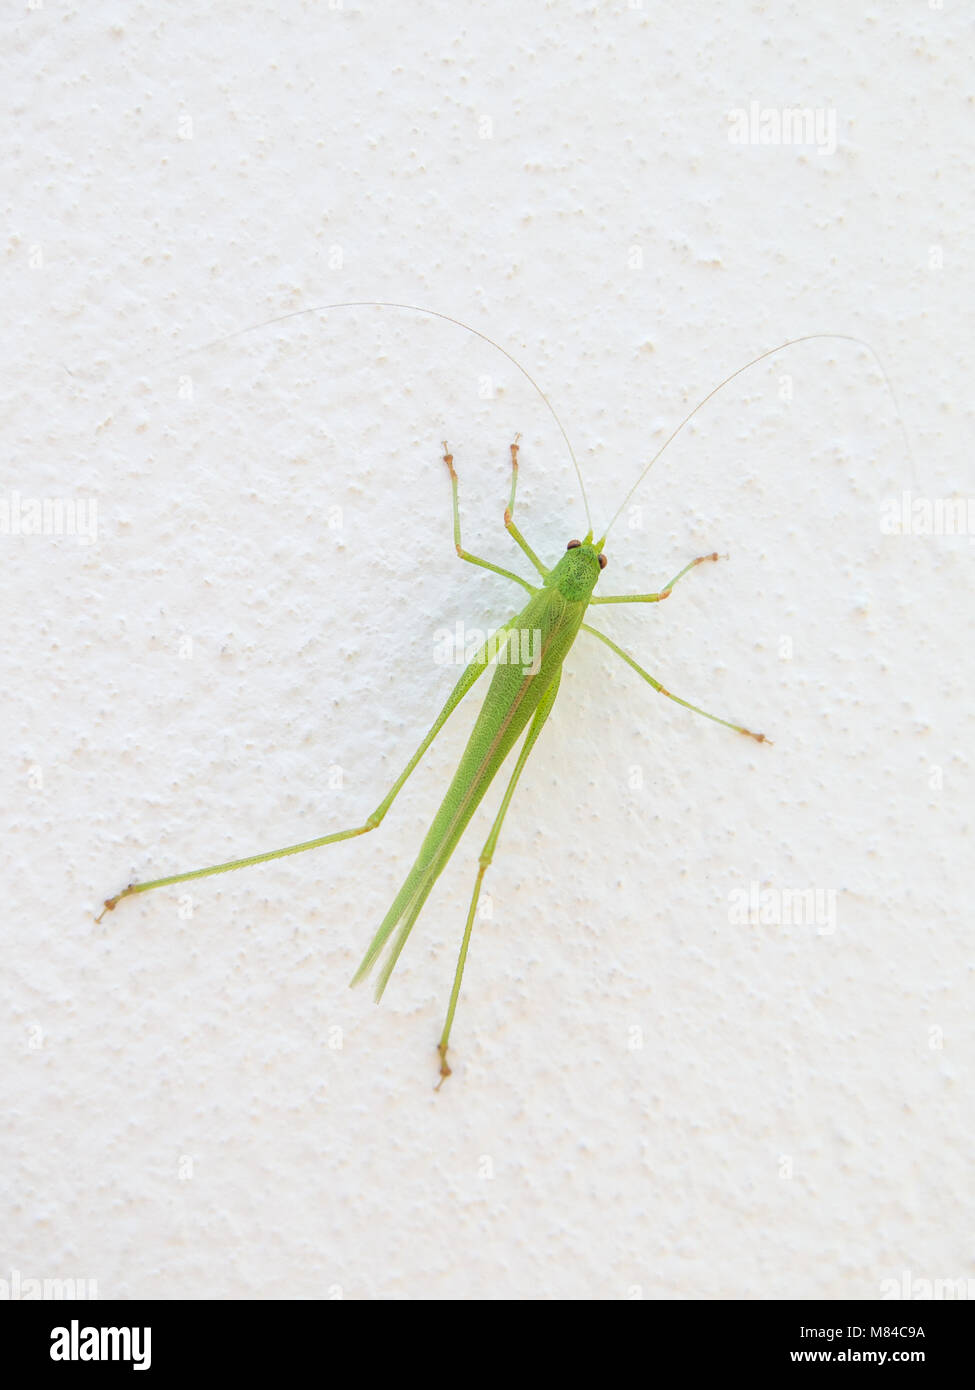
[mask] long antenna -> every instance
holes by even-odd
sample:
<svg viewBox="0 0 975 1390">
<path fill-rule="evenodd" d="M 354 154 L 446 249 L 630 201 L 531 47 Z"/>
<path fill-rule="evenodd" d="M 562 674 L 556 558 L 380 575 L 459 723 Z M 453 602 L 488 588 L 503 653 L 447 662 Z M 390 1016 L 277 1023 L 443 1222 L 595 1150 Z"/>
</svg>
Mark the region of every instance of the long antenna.
<svg viewBox="0 0 975 1390">
<path fill-rule="evenodd" d="M 369 307 L 404 310 L 440 319 L 473 334 L 502 354 L 527 380 L 547 407 L 561 434 L 573 464 L 580 489 L 588 526 L 592 530 L 591 512 L 581 470 L 567 433 L 554 407 L 548 397 L 525 367 L 503 346 L 481 330 L 443 312 L 406 303 L 382 301 L 349 301 L 311 306 L 280 315 L 232 332 L 180 353 L 159 364 L 164 365 L 207 350 L 260 329 L 308 314 L 340 309 Z"/>
<path fill-rule="evenodd" d="M 707 393 L 680 422 L 642 470 L 611 519 L 603 536 L 603 541 L 657 460 L 690 421 L 708 401 L 738 376 L 767 358 L 795 345 L 816 340 L 837 340 L 850 342 L 865 348 L 872 356 L 882 376 L 898 416 L 907 455 L 913 463 L 909 442 L 896 396 L 886 371 L 877 353 L 868 342 L 852 335 L 837 333 L 815 333 L 788 340 L 760 354 L 734 371 Z"/>
</svg>

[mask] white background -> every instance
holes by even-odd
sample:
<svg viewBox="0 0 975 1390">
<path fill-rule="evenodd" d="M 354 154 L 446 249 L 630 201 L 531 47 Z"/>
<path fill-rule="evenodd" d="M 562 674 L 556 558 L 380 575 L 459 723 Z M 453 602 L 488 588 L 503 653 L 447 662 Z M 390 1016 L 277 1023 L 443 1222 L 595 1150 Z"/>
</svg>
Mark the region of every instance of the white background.
<svg viewBox="0 0 975 1390">
<path fill-rule="evenodd" d="M 971 907 L 973 613 L 970 538 L 882 533 L 889 498 L 971 496 L 971 31 L 961 4 L 489 4 L 65 5 L 49 0 L 4 15 L 4 497 L 97 502 L 98 538 L 4 534 L 5 890 L 0 1065 L 0 1277 L 94 1278 L 103 1297 L 878 1298 L 887 1279 L 968 1278 L 973 1269 Z M 426 906 L 379 1010 L 347 981 L 412 860 L 472 723 L 476 699 L 459 711 L 375 835 L 193 887 L 191 919 L 169 889 L 128 902 L 95 926 L 100 900 L 128 883 L 360 824 L 405 764 L 458 674 L 433 662 L 438 628 L 503 622 L 522 591 L 454 558 L 441 439 L 448 438 L 460 473 L 465 545 L 527 572 L 502 525 L 509 440 L 523 433 L 520 525 L 549 562 L 587 525 L 565 446 L 538 395 L 498 352 L 449 324 L 395 311 L 302 316 L 192 354 L 215 338 L 318 303 L 401 299 L 459 317 L 504 344 L 533 373 L 560 413 L 582 465 L 597 528 L 692 403 L 755 354 L 800 334 L 835 331 L 867 339 L 886 366 L 905 427 L 870 353 L 848 342 L 808 342 L 752 369 L 723 391 L 669 449 L 608 541 L 604 593 L 654 589 L 702 550 L 730 556 L 689 576 L 665 605 L 599 611 L 596 620 L 678 694 L 770 735 L 762 748 L 664 701 L 584 633 L 570 656 L 558 704 L 523 777 L 486 884 L 491 915 L 478 923 L 453 1037 L 455 1074 L 437 1095 L 435 1047 L 495 785 Z M 833 112 L 837 147 L 731 143 L 728 112 L 751 104 Z M 733 921 L 729 895 L 816 889 L 836 922 Z"/>
</svg>

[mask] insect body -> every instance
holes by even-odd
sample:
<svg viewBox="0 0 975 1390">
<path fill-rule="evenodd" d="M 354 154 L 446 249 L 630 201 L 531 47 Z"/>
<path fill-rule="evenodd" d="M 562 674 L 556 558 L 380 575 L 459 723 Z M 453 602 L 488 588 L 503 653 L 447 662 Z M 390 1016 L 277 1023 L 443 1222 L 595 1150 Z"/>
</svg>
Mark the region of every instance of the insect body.
<svg viewBox="0 0 975 1390">
<path fill-rule="evenodd" d="M 379 927 L 351 983 L 360 983 L 384 954 L 375 992 L 380 999 L 398 958 L 428 896 L 494 778 L 527 725 L 528 731 L 512 772 L 500 808 L 479 859 L 479 868 L 458 960 L 446 1021 L 438 1046 L 442 1082 L 450 1073 L 447 1050 L 483 876 L 488 868 L 519 777 L 554 704 L 558 692 L 563 664 L 581 628 L 606 643 L 661 694 L 760 742 L 764 736 L 707 713 L 670 693 L 606 636 L 583 621 L 590 603 L 657 602 L 669 597 L 675 583 L 699 563 L 719 558 L 716 553 L 693 560 L 660 592 L 594 598 L 593 591 L 608 560 L 589 532 L 583 541 L 571 540 L 562 558 L 550 569 L 545 567 L 513 522 L 519 447 L 517 439 L 511 446 L 512 488 L 504 524 L 537 570 L 541 582 L 537 587 L 511 571 L 469 554 L 461 545 L 457 475 L 445 443 L 443 456 L 451 478 L 455 544 L 459 558 L 495 571 L 528 590 L 530 597 L 524 608 L 503 627 L 507 644 L 498 656 L 510 649 L 533 652 L 532 664 L 499 659 L 481 709 L 457 769 L 410 872 Z M 487 667 L 490 644 L 485 643 L 470 662 L 422 743 L 382 803 L 363 825 L 296 845 L 184 873 L 134 884 L 104 903 L 109 911 L 127 896 L 268 861 L 364 834 L 378 826 L 405 782 L 450 715 Z"/>
<path fill-rule="evenodd" d="M 459 764 L 411 869 L 371 942 L 351 983 L 359 983 L 379 964 L 375 994 L 378 1001 L 425 902 L 492 781 L 521 735 L 525 735 L 494 821 L 483 848 L 460 949 L 447 1014 L 438 1045 L 441 1082 L 450 1074 L 447 1051 L 483 877 L 490 863 L 519 778 L 556 700 L 564 662 L 580 630 L 604 643 L 659 694 L 742 735 L 767 743 L 765 736 L 710 713 L 672 693 L 607 636 L 584 620 L 590 606 L 620 603 L 656 603 L 668 598 L 678 582 L 696 566 L 719 558 L 716 552 L 693 559 L 659 591 L 630 595 L 595 595 L 594 590 L 607 561 L 603 549 L 609 528 L 597 542 L 591 527 L 583 540 L 570 540 L 564 554 L 551 569 L 543 564 L 513 521 L 520 450 L 517 437 L 511 445 L 511 489 L 504 524 L 539 576 L 536 583 L 465 550 L 461 542 L 457 474 L 445 443 L 443 457 L 451 483 L 455 551 L 461 559 L 500 574 L 529 592 L 528 602 L 501 630 L 505 637 L 483 704 Z M 129 896 L 289 856 L 368 833 L 381 823 L 394 800 L 450 715 L 484 671 L 490 659 L 490 643 L 485 643 L 467 666 L 426 736 L 382 802 L 363 824 L 294 845 L 191 871 L 131 884 L 106 902 L 102 915 Z M 816 334 L 783 344 L 737 369 L 687 414 L 646 466 L 611 521 L 610 528 L 653 463 L 689 420 L 725 383 L 773 353 L 809 338 L 848 336 Z M 476 329 L 469 330 L 498 348 L 532 382 L 569 441 L 546 396 L 511 354 Z M 383 304 L 375 307 L 407 309 L 468 327 L 441 313 L 399 304 Z M 585 487 L 573 456 L 585 503 Z M 321 309 L 347 308 L 352 305 L 327 305 Z"/>
</svg>

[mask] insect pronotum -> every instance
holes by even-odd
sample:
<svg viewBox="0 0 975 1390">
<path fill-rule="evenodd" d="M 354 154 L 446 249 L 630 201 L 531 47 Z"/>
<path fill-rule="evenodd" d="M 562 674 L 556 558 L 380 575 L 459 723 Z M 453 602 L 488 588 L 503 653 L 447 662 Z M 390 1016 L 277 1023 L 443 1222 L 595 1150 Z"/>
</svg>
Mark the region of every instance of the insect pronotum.
<svg viewBox="0 0 975 1390">
<path fill-rule="evenodd" d="M 837 339 L 855 343 L 870 350 L 892 395 L 887 375 L 869 344 L 847 334 L 811 334 L 792 339 L 754 357 L 719 383 L 680 421 L 643 469 L 597 540 L 581 471 L 565 430 L 549 400 L 525 368 L 507 350 L 484 333 L 438 311 L 400 303 L 360 301 L 302 309 L 269 321 L 273 324 L 303 314 L 362 307 L 403 310 L 441 319 L 475 334 L 500 352 L 527 378 L 550 411 L 566 443 L 580 487 L 588 528 L 583 539 L 570 539 L 561 557 L 549 567 L 538 557 L 514 520 L 519 463 L 519 435 L 510 445 L 510 492 L 503 523 L 537 575 L 535 582 L 465 550 L 461 538 L 457 470 L 446 442 L 442 447 L 451 490 L 454 542 L 458 558 L 501 575 L 528 592 L 527 603 L 497 631 L 503 640 L 485 641 L 465 670 L 417 749 L 378 807 L 359 825 L 300 843 L 192 870 L 131 884 L 106 901 L 97 921 L 126 897 L 290 856 L 361 835 L 378 828 L 399 792 L 450 715 L 490 664 L 496 666 L 477 719 L 457 768 L 412 867 L 368 947 L 351 983 L 358 984 L 378 965 L 375 993 L 377 1003 L 427 898 L 484 795 L 521 736 L 525 735 L 489 834 L 482 848 L 442 1032 L 439 1039 L 440 1085 L 450 1074 L 448 1047 L 483 879 L 494 855 L 504 820 L 520 777 L 557 697 L 563 664 L 581 630 L 606 645 L 659 694 L 743 736 L 766 743 L 765 735 L 707 711 L 670 691 L 605 634 L 584 620 L 590 606 L 620 603 L 658 603 L 670 597 L 676 585 L 696 566 L 719 559 L 717 552 L 694 557 L 658 591 L 626 595 L 596 595 L 594 591 L 608 562 L 604 550 L 609 532 L 657 459 L 710 398 L 744 371 L 785 348 L 817 339 Z M 210 347 L 255 330 L 245 329 L 204 346 Z"/>
</svg>

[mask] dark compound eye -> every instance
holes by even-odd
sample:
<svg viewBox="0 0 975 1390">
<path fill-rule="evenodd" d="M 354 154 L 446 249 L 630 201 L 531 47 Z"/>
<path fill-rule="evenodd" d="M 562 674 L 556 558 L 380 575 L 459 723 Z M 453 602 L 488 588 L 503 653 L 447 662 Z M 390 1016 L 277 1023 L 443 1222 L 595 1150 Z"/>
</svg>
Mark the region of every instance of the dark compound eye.
<svg viewBox="0 0 975 1390">
<path fill-rule="evenodd" d="M 567 545 L 567 550 L 580 547 L 582 543 L 578 540 L 571 540 Z"/>
<path fill-rule="evenodd" d="M 598 558 L 600 569 L 604 569 L 608 563 L 607 558 L 604 554 L 600 554 Z"/>
</svg>

